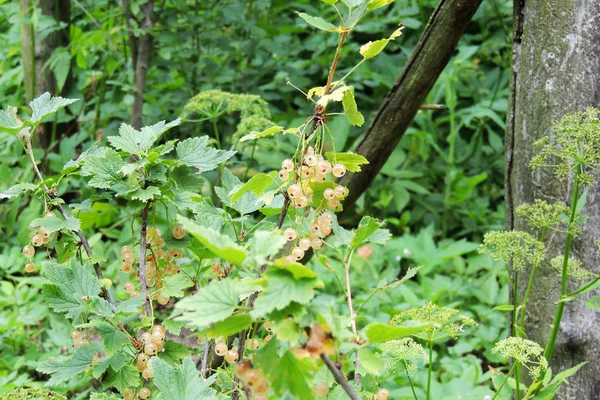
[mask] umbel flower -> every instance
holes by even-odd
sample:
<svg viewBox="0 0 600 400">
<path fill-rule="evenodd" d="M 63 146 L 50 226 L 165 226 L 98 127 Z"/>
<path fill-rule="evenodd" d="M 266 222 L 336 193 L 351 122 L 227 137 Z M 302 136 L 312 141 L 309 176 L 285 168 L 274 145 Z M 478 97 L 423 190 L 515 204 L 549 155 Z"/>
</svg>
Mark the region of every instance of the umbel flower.
<svg viewBox="0 0 600 400">
<path fill-rule="evenodd" d="M 569 258 L 567 266 L 568 275 L 578 280 L 585 280 L 594 278 L 598 275 L 582 267 L 580 261 L 573 258 Z M 563 256 L 558 256 L 549 261 L 552 268 L 560 273 L 562 269 L 564 259 Z"/>
<path fill-rule="evenodd" d="M 591 171 L 596 169 L 600 164 L 600 110 L 590 108 L 583 112 L 565 115 L 560 121 L 553 126 L 553 137 L 547 136 L 540 139 L 533 145 L 539 153 L 531 159 L 530 165 L 532 168 L 549 167 L 553 168 L 555 176 L 560 179 L 567 178 L 572 172 L 576 176 L 579 184 L 583 186 L 593 186 L 593 176 Z"/>
<path fill-rule="evenodd" d="M 538 344 L 530 340 L 517 337 L 510 337 L 497 343 L 492 350 L 492 354 L 499 354 L 505 357 L 512 358 L 526 368 L 534 380 L 538 379 L 543 372 L 548 368 L 548 363 L 544 356 L 542 347 Z"/>
<path fill-rule="evenodd" d="M 543 230 L 553 229 L 557 230 L 557 227 L 562 224 L 567 225 L 569 210 L 565 204 L 561 203 L 556 203 L 550 204 L 543 200 L 536 199 L 533 204 L 525 204 L 518 206 L 515 212 L 516 215 L 526 220 L 529 226 L 534 229 Z"/>
<path fill-rule="evenodd" d="M 506 264 L 512 261 L 514 270 L 519 271 L 523 270 L 528 262 L 533 265 L 539 265 L 544 259 L 544 244 L 528 233 L 517 231 L 496 231 L 485 234 L 483 244 L 479 247 L 479 252 L 489 256 L 496 262 Z"/>
<path fill-rule="evenodd" d="M 430 342 L 448 337 L 457 338 L 464 332 L 464 327 L 478 325 L 475 321 L 469 317 L 464 315 L 457 315 L 460 311 L 450 308 L 444 308 L 432 303 L 427 303 L 419 308 L 413 308 L 402 311 L 391 319 L 390 324 L 399 325 L 407 320 L 428 323 L 431 324 L 421 332 L 413 335 Z"/>
<path fill-rule="evenodd" d="M 393 372 L 399 369 L 410 375 L 412 375 L 417 372 L 417 366 L 416 361 L 427 361 L 427 354 L 422 346 L 411 338 L 404 338 L 385 342 L 381 347 L 383 353 L 381 357 L 386 368 L 391 372 Z"/>
</svg>

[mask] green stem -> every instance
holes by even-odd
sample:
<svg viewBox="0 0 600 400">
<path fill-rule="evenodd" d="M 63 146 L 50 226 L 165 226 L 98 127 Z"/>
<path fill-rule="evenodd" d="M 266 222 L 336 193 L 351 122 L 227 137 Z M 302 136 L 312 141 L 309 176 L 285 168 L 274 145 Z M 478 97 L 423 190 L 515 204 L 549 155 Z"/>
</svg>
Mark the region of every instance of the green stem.
<svg viewBox="0 0 600 400">
<path fill-rule="evenodd" d="M 577 211 L 577 205 L 579 197 L 580 186 L 579 179 L 581 169 L 579 166 L 574 178 L 571 201 L 570 217 L 569 222 L 564 253 L 561 282 L 561 300 L 567 296 L 568 264 L 570 251 L 573 239 L 572 228 Z M 559 302 L 556 311 L 548 341 L 545 348 L 544 356 L 548 362 L 550 362 L 554 349 L 566 302 Z"/>
<path fill-rule="evenodd" d="M 517 362 L 515 362 L 507 374 L 506 378 L 504 380 L 496 392 L 492 399 L 493 400 L 495 400 L 500 393 L 503 388 L 514 371 L 516 367 L 519 363 Z"/>
<path fill-rule="evenodd" d="M 432 372 L 432 368 L 433 348 L 433 340 L 429 341 L 429 360 L 428 371 L 427 390 L 426 399 L 429 400 L 430 398 L 431 380 Z"/>
<path fill-rule="evenodd" d="M 408 366 L 405 359 L 403 361 L 405 365 L 405 369 L 408 380 L 413 394 L 415 400 L 418 400 L 414 386 L 412 380 L 408 371 Z"/>
</svg>

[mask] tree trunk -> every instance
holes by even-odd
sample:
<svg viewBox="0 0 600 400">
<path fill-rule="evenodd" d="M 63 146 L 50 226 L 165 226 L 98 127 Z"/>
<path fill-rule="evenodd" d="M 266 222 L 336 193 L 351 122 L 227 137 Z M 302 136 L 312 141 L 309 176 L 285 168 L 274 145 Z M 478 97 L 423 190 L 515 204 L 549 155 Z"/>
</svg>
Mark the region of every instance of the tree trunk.
<svg viewBox="0 0 600 400">
<path fill-rule="evenodd" d="M 32 17 L 34 4 L 43 15 L 50 16 L 67 24 L 66 28 L 50 33 L 39 41 L 36 37 L 35 26 L 25 19 L 21 24 L 21 51 L 27 102 L 46 92 L 56 95 L 56 83 L 54 75 L 51 69 L 45 65 L 56 48 L 69 46 L 70 38 L 69 32 L 70 12 L 70 0 L 38 0 L 34 2 L 30 0 L 20 0 L 20 9 L 23 16 Z M 40 146 L 45 147 L 49 146 L 51 131 L 46 124 L 36 132 L 36 137 Z"/>
<path fill-rule="evenodd" d="M 599 107 L 600 100 L 600 2 L 592 0 L 515 0 L 515 20 L 513 54 L 513 69 L 506 141 L 506 215 L 507 229 L 524 230 L 524 224 L 514 217 L 514 211 L 520 204 L 533 202 L 536 197 L 550 202 L 561 201 L 567 203 L 570 196 L 565 182 L 558 182 L 549 171 L 538 170 L 534 172 L 527 166 L 534 153 L 533 142 L 551 132 L 551 126 L 566 113 L 581 111 L 590 106 Z M 584 361 L 589 362 L 560 389 L 557 399 L 600 399 L 600 365 L 597 361 L 600 357 L 600 314 L 586 308 L 584 304 L 575 301 L 567 303 L 551 364 L 554 374 Z M 526 328 L 528 337 L 543 346 L 547 340 L 560 292 L 560 275 L 548 268 L 539 268 L 529 301 Z M 599 274 L 600 266 L 596 254 L 597 248 L 594 242 L 600 235 L 600 195 L 596 188 L 587 195 L 586 215 L 590 218 L 583 224 L 584 233 L 576 239 L 574 255 L 587 268 Z M 553 237 L 550 242 L 552 257 L 562 252 L 563 238 Z M 521 274 L 519 286 L 525 288 L 527 274 Z M 576 289 L 571 284 L 569 290 Z"/>
<path fill-rule="evenodd" d="M 435 83 L 454 53 L 457 44 L 483 0 L 441 0 L 431 17 L 425 30 L 400 76 L 384 100 L 368 130 L 355 151 L 366 157 L 370 164 L 363 167 L 360 173 L 346 175 L 341 183 L 349 188 L 349 195 L 344 201 L 344 207 L 348 209 L 371 184 L 401 139 Z"/>
</svg>

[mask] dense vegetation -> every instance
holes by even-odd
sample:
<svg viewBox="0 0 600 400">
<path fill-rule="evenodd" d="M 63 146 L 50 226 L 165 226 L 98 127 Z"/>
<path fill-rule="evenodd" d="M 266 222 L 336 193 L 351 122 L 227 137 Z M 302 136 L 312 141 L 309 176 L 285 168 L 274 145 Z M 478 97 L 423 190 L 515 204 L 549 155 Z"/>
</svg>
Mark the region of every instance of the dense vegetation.
<svg viewBox="0 0 600 400">
<path fill-rule="evenodd" d="M 178 399 L 165 385 L 197 367 L 207 379 L 190 379 L 190 390 L 203 391 L 205 398 L 230 397 L 240 381 L 248 386 L 245 368 L 261 370 L 273 398 L 306 398 L 326 392 L 329 399 L 344 398 L 345 392 L 318 356 L 327 353 L 347 371 L 361 398 L 433 398 L 482 398 L 500 387 L 509 368 L 503 350 L 491 351 L 500 340 L 509 336 L 508 275 L 503 260 L 477 252 L 486 232 L 503 228 L 503 136 L 507 106 L 510 54 L 511 1 L 497 0 L 483 3 L 426 103 L 445 106 L 421 111 L 374 183 L 353 207 L 330 217 L 333 233 L 325 246 L 306 234 L 315 214 L 296 221 L 294 212 L 277 219 L 287 201 L 279 192 L 292 193 L 276 179 L 289 183 L 289 171 L 312 162 L 300 134 L 311 128 L 315 105 L 298 91 L 325 86 L 339 36 L 312 28 L 296 11 L 333 21 L 338 17 L 327 1 L 161 1 L 154 9 L 153 49 L 144 96 L 142 131 L 120 125 L 130 120 L 135 94 L 128 24 L 117 1 L 72 1 L 68 47 L 55 49 L 46 67 L 52 71 L 64 98 L 80 100 L 52 105 L 48 97 L 37 112 L 26 107 L 19 31 L 33 25 L 38 38 L 65 27 L 36 10 L 24 16 L 15 2 L 1 4 L 0 105 L 17 105 L 22 120 L 51 133 L 48 146 L 31 149 L 47 182 L 57 193 L 43 193 L 19 135 L 1 133 L 0 191 L 10 200 L 1 200 L 0 271 L 0 394 L 21 387 L 49 387 L 71 398 L 105 398 L 98 394 L 114 387 L 126 398 L 141 385 Z M 341 51 L 336 79 L 353 72 L 346 83 L 363 116 L 365 124 L 354 122 L 344 103 L 320 130 L 311 145 L 335 166 L 358 170 L 363 160 L 338 155 L 352 151 L 405 63 L 436 4 L 430 0 L 397 2 L 365 14 Z M 441 324 L 427 335 L 415 331 L 418 341 L 379 333 L 380 323 L 428 320 Z M 150 285 L 155 309 L 138 319 L 144 301 L 135 271 L 141 260 L 155 264 L 160 276 Z M 131 343 L 141 343 L 145 330 L 167 340 L 151 369 L 124 335 L 139 334 Z M 301 264 L 272 261 L 285 242 L 281 233 L 311 238 L 289 251 L 319 250 Z M 352 70 L 363 58 L 361 45 L 391 36 L 401 22 L 406 28 L 380 54 Z M 263 286 L 264 293 L 287 291 L 270 302 L 257 300 L 251 313 L 236 300 L 246 300 Z M 99 172 L 102 159 L 111 159 L 113 171 L 127 171 L 126 187 Z M 206 298 L 232 295 L 235 303 L 219 317 Z M 256 140 L 241 140 L 273 126 L 301 129 Z M 67 297 L 61 284 L 78 288 L 84 280 L 88 291 L 71 293 L 71 306 L 47 300 Z M 344 274 L 350 266 L 355 322 L 348 309 Z M 341 206 L 306 199 L 313 212 L 341 211 Z M 95 256 L 85 255 L 74 232 L 84 232 Z M 41 241 L 27 271 L 23 247 Z M 23 183 L 34 194 L 16 196 L 8 189 Z M 328 198 L 334 177 L 327 174 L 320 199 Z M 252 356 L 253 367 L 235 361 L 242 356 L 247 334 L 246 357 Z M 143 2 L 132 2 L 131 12 L 141 20 Z M 101 265 L 104 279 L 94 279 L 91 263 Z M 243 290 L 227 287 L 230 278 L 248 284 Z M 62 365 L 83 359 L 79 369 L 64 371 Z M 118 302 L 118 313 L 102 302 L 111 296 Z M 151 138 L 147 145 L 130 142 L 135 135 Z M 270 266 L 262 280 L 253 281 L 263 265 Z M 75 263 L 88 263 L 83 276 L 76 273 Z M 74 216 L 62 219 L 58 204 Z M 198 154 L 214 157 L 209 166 Z M 320 342 L 313 351 L 306 343 Z M 199 315 L 204 307 L 213 315 Z M 508 397 L 508 385 L 500 395 Z"/>
</svg>

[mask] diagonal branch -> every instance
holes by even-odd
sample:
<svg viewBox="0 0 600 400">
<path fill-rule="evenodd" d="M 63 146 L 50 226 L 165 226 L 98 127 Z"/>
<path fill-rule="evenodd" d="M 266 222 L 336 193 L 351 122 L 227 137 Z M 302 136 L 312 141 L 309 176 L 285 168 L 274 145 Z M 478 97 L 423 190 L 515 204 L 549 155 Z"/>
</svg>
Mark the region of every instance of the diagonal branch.
<svg viewBox="0 0 600 400">
<path fill-rule="evenodd" d="M 427 96 L 454 53 L 456 46 L 482 1 L 483 0 L 441 0 L 431 17 L 425 30 L 400 76 L 384 100 L 373 121 L 355 151 L 357 153 L 366 157 L 370 164 L 366 165 L 360 173 L 346 175 L 341 183 L 349 189 L 349 194 L 343 203 L 347 210 L 371 184 L 397 145 L 424 102 Z"/>
<path fill-rule="evenodd" d="M 359 398 L 344 375 L 341 371 L 331 360 L 324 352 L 320 356 L 323 361 L 332 374 L 337 383 L 341 386 L 349 397 L 353 400 L 359 400 Z"/>
</svg>

